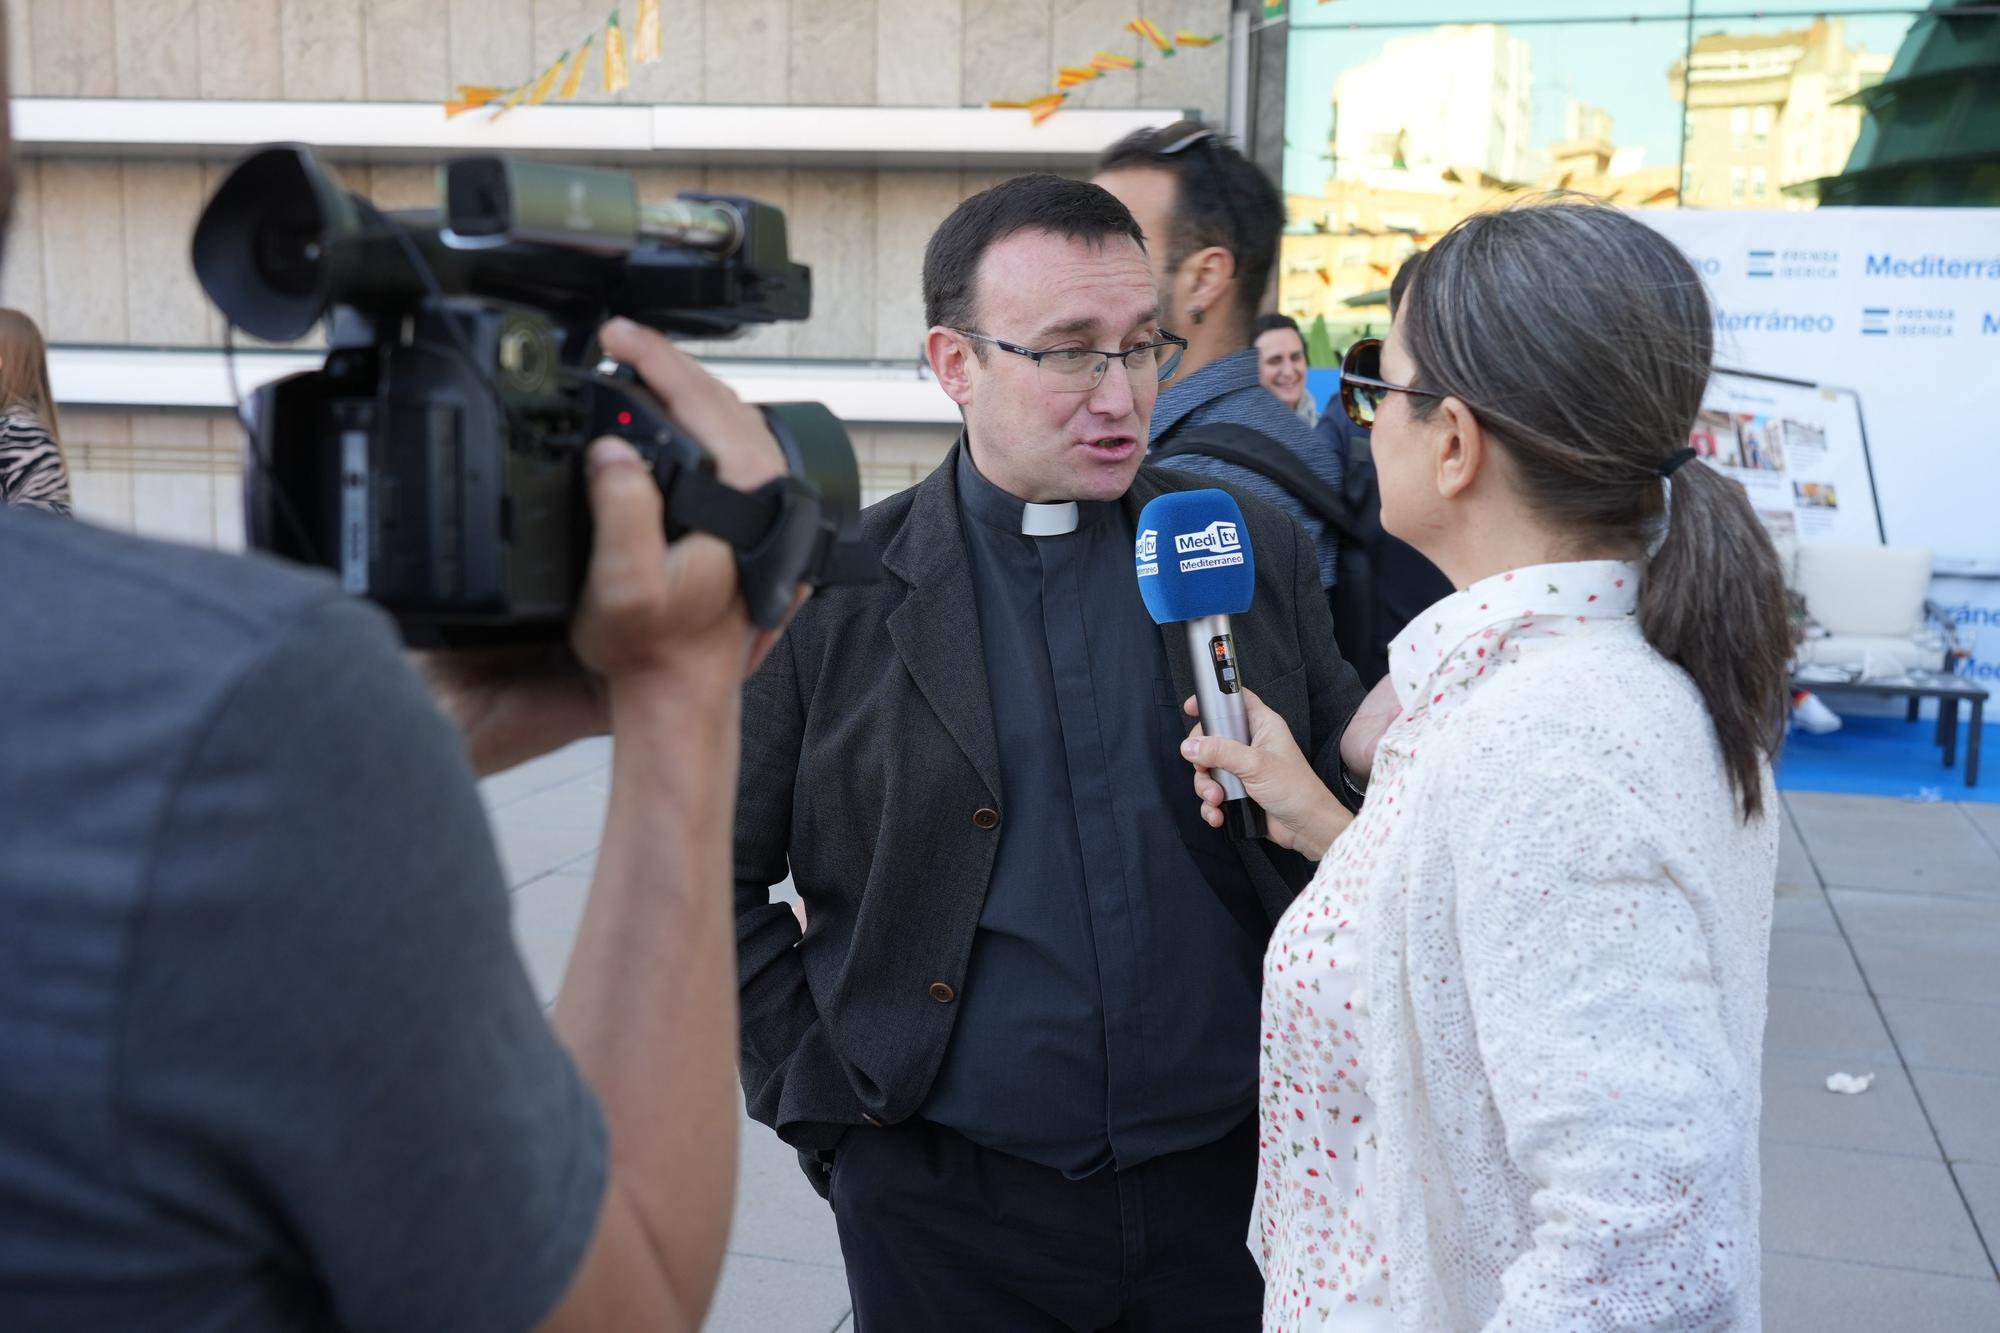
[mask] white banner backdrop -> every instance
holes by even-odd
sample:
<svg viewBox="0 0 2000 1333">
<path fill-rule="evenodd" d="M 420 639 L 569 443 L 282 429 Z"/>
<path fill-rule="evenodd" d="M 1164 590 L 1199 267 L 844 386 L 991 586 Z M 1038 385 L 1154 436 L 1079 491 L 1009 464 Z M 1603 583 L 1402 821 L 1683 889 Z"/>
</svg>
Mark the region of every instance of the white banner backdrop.
<svg viewBox="0 0 2000 1333">
<path fill-rule="evenodd" d="M 1671 210 L 1641 212 L 1637 215 L 1681 246 L 1705 277 L 1716 302 L 1717 364 L 1854 391 L 1866 435 L 1886 538 L 1891 544 L 1929 546 L 1940 575 L 1933 592 L 1937 601 L 1962 613 L 1963 637 L 1976 653 L 1969 670 L 1983 679 L 2000 681 L 2000 489 L 2000 209 L 1828 208 L 1795 212 Z M 1824 540 L 1867 540 L 1842 524 Z"/>
</svg>

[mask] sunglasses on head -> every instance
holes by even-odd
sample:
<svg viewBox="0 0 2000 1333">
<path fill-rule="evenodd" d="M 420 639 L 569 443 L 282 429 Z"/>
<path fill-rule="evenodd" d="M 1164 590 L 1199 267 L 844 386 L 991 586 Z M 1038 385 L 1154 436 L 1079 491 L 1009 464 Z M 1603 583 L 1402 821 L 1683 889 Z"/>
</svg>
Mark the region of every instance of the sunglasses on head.
<svg viewBox="0 0 2000 1333">
<path fill-rule="evenodd" d="M 1176 157 L 1193 149 L 1199 149 L 1197 156 L 1205 162 L 1213 191 L 1221 200 L 1231 225 L 1230 248 L 1233 253 L 1239 251 L 1246 235 L 1241 218 L 1233 201 L 1231 187 L 1224 173 L 1224 163 L 1220 151 L 1225 145 L 1221 135 L 1214 129 L 1194 120 L 1182 120 L 1157 131 L 1154 138 L 1154 153 L 1160 157 Z"/>
<path fill-rule="evenodd" d="M 1442 393 L 1389 382 L 1381 378 L 1382 340 L 1370 338 L 1358 341 L 1350 346 L 1342 362 L 1340 396 L 1342 404 L 1352 422 L 1365 428 L 1372 428 L 1380 408 L 1389 393 L 1398 392 L 1442 399 Z"/>
</svg>

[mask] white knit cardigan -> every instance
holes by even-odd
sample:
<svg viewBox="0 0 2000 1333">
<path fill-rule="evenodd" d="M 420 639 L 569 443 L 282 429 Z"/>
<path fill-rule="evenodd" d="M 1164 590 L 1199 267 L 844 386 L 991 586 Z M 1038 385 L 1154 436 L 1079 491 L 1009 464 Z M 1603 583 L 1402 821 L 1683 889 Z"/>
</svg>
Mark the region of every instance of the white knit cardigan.
<svg viewBox="0 0 2000 1333">
<path fill-rule="evenodd" d="M 1774 817 L 1743 821 L 1723 770 L 1713 724 L 1690 678 L 1649 648 L 1631 615 L 1638 571 L 1622 564 L 1568 564 L 1514 572 L 1447 599 L 1398 639 L 1392 664 L 1406 712 L 1385 740 L 1378 766 L 1405 763 L 1403 813 L 1364 811 L 1399 822 L 1368 893 L 1366 1045 L 1381 1133 L 1377 1202 L 1399 1333 L 1596 1330 L 1755 1330 L 1759 1327 L 1758 1126 L 1768 947 L 1778 831 Z M 1766 771 L 1764 810 L 1776 800 Z"/>
</svg>

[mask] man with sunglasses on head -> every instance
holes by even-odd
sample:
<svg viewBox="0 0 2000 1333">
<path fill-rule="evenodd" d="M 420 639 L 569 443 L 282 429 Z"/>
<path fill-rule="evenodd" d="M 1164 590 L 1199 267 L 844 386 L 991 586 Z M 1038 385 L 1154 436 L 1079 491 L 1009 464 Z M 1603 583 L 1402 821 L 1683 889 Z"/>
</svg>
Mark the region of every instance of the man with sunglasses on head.
<svg viewBox="0 0 2000 1333">
<path fill-rule="evenodd" d="M 860 1330 L 1254 1330 L 1263 1284 L 1244 1244 L 1253 1188 L 1260 964 L 1270 926 L 1311 874 L 1305 860 L 1263 842 L 1236 843 L 1201 820 L 1180 754 L 1193 675 L 1179 628 L 1156 626 L 1140 601 L 1132 567 L 1137 514 L 1150 499 L 1208 479 L 1141 466 L 1156 401 L 1185 351 L 1163 320 L 1140 229 L 1127 208 L 1096 185 L 1041 174 L 1012 180 L 964 202 L 931 238 L 924 265 L 928 363 L 966 422 L 962 439 L 928 480 L 865 511 L 862 522 L 887 571 L 882 582 L 818 595 L 747 689 L 736 859 L 743 1075 L 749 1111 L 799 1150 L 810 1180 L 832 1200 Z M 1249 496 L 1240 499 L 1257 559 L 1255 605 L 1233 627 L 1251 681 L 1329 778 L 1341 768 L 1341 736 L 1362 695 L 1334 643 L 1315 550 L 1297 523 Z M 769 892 L 789 871 L 804 907 L 804 924 Z"/>
<path fill-rule="evenodd" d="M 1133 132 L 1100 155 L 1095 181 L 1124 202 L 1145 229 L 1163 321 L 1188 339 L 1188 350 L 1174 383 L 1162 391 L 1152 421 L 1151 445 L 1161 466 L 1182 469 L 1238 487 L 1278 507 L 1302 524 L 1316 545 L 1323 588 L 1335 587 L 1340 536 L 1320 505 L 1306 503 L 1298 491 L 1323 488 L 1337 505 L 1342 483 L 1341 458 L 1321 444 L 1311 428 L 1261 385 L 1253 328 L 1278 252 L 1286 217 L 1282 197 L 1262 170 L 1199 121 L 1182 121 L 1164 128 Z M 1266 471 L 1224 459 L 1232 447 L 1268 457 L 1279 474 L 1305 474 L 1289 486 Z"/>
</svg>

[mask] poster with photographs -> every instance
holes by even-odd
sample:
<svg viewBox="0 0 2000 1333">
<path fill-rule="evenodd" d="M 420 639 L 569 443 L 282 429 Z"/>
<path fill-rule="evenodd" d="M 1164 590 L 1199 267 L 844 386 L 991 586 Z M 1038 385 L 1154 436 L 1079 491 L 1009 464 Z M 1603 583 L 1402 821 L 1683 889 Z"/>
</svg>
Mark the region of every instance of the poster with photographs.
<svg viewBox="0 0 2000 1333">
<path fill-rule="evenodd" d="M 1758 513 L 1775 538 L 1877 545 L 1882 539 L 1858 402 L 1852 392 L 1731 372 L 1715 374 L 1688 441 L 1701 461 L 1741 483 Z"/>
</svg>

